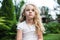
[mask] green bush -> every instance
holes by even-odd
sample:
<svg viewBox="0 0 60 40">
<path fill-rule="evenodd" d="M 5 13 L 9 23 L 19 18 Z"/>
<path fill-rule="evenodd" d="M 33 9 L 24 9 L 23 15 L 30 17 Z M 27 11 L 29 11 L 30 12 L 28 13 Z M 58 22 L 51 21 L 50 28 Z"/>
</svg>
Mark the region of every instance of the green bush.
<svg viewBox="0 0 60 40">
<path fill-rule="evenodd" d="M 56 22 L 49 22 L 48 24 L 44 23 L 46 24 L 44 25 L 46 29 L 46 32 L 49 33 L 60 33 L 60 23 Z"/>
<path fill-rule="evenodd" d="M 4 18 L 2 17 L 0 17 L 0 40 L 10 40 L 15 39 L 16 35 L 16 22 L 13 20 L 6 20 L 8 21 L 4 20 Z M 6 21 L 8 24 L 7 26 Z"/>
</svg>

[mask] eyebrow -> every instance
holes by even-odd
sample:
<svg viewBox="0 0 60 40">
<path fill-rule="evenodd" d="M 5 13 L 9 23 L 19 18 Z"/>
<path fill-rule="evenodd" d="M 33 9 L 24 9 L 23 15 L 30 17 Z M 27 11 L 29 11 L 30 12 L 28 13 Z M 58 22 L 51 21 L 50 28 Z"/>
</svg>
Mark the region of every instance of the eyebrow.
<svg viewBox="0 0 60 40">
<path fill-rule="evenodd" d="M 26 7 L 25 9 L 31 9 L 30 7 Z M 35 8 L 31 8 L 33 9 Z"/>
</svg>

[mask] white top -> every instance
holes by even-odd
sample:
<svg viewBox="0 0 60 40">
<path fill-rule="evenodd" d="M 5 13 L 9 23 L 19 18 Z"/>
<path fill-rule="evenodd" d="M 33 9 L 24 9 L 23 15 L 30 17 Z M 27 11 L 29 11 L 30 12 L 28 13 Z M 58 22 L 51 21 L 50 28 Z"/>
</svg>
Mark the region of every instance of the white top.
<svg viewBox="0 0 60 40">
<path fill-rule="evenodd" d="M 23 23 L 18 23 L 17 25 L 17 29 L 23 30 L 22 31 L 23 34 L 22 35 L 22 40 L 38 40 L 37 33 L 36 35 L 35 29 L 35 25 L 28 26 L 26 23 L 26 21 L 21 22 Z"/>
</svg>

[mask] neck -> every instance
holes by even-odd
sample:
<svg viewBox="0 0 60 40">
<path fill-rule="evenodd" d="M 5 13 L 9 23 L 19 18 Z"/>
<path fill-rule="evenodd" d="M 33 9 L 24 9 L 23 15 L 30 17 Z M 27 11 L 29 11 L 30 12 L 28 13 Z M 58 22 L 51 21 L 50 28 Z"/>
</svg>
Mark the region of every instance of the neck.
<svg viewBox="0 0 60 40">
<path fill-rule="evenodd" d="M 26 19 L 26 23 L 29 25 L 30 25 L 34 24 L 33 19 Z"/>
</svg>

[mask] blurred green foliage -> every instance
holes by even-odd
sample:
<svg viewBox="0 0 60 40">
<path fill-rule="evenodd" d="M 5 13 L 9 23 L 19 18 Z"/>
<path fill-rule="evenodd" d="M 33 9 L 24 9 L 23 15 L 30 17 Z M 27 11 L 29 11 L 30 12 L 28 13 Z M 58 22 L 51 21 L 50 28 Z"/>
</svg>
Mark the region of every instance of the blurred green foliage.
<svg viewBox="0 0 60 40">
<path fill-rule="evenodd" d="M 56 22 L 48 22 L 50 23 L 45 23 L 44 25 L 46 29 L 46 32 L 47 34 L 50 33 L 58 34 L 56 33 L 60 34 L 60 23 Z"/>
<path fill-rule="evenodd" d="M 60 34 L 49 34 L 44 36 L 44 40 L 60 40 Z"/>
<path fill-rule="evenodd" d="M 12 2 L 12 0 L 3 0 L 2 4 L 2 8 L 1 6 L 0 11 L 1 9 L 0 14 L 0 40 L 7 40 L 15 38 L 16 30 L 16 24 L 17 20 L 16 22 L 16 17 L 14 13 L 14 6 Z"/>
<path fill-rule="evenodd" d="M 17 12 L 15 12 L 17 8 L 17 7 L 15 7 L 16 5 L 14 6 L 12 0 L 3 0 L 3 2 L 2 2 L 2 7 L 0 8 L 0 40 L 15 40 L 16 39 L 16 24 L 17 24 L 18 19 L 20 15 L 20 11 L 22 6 L 23 6 L 24 2 L 23 0 L 21 0 L 21 2 L 20 2 L 19 6 L 21 6 L 18 8 Z M 15 8 L 16 8 L 16 9 Z M 18 12 L 18 13 L 17 13 Z"/>
</svg>

